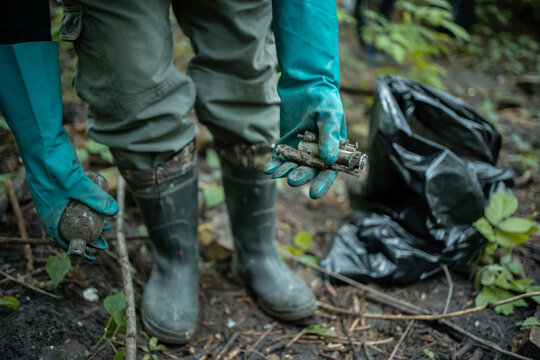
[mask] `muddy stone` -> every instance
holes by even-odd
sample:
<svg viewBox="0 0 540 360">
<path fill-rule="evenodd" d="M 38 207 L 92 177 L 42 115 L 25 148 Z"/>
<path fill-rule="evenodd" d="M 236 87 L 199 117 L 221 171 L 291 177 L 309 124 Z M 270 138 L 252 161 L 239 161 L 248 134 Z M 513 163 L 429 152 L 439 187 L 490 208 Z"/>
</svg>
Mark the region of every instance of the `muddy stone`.
<svg viewBox="0 0 540 360">
<path fill-rule="evenodd" d="M 79 201 L 73 200 L 67 206 L 61 218 L 59 225 L 59 233 L 70 243 L 68 253 L 71 256 L 83 256 L 85 252 L 86 243 L 92 242 L 99 237 L 103 230 L 104 220 L 104 216 L 95 212 L 95 211 Z M 85 171 L 85 175 L 100 187 L 103 191 L 108 192 L 108 184 L 105 178 L 97 173 L 89 171 Z"/>
</svg>

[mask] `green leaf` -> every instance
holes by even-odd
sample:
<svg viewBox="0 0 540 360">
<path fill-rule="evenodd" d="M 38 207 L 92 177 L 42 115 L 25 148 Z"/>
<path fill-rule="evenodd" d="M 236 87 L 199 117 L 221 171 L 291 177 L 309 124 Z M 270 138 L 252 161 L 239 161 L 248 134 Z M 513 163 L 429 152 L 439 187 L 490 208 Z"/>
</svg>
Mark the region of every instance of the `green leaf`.
<svg viewBox="0 0 540 360">
<path fill-rule="evenodd" d="M 476 296 L 475 301 L 475 306 L 481 306 L 507 299 L 514 296 L 512 292 L 502 289 L 496 288 L 496 289 L 486 286 L 484 286 L 481 292 Z M 497 306 L 494 310 L 498 313 L 505 315 L 508 315 L 513 313 L 514 306 L 527 307 L 527 303 L 523 299 L 506 304 Z"/>
<path fill-rule="evenodd" d="M 301 255 L 303 256 L 299 256 L 299 259 L 303 261 L 317 265 L 319 264 L 319 260 L 317 257 L 310 255 Z"/>
<path fill-rule="evenodd" d="M 214 184 L 210 184 L 203 189 L 203 196 L 205 200 L 205 204 L 208 209 L 212 208 L 224 202 L 225 198 L 224 192 L 222 187 Z"/>
<path fill-rule="evenodd" d="M 108 147 L 105 145 L 97 142 L 93 140 L 90 139 L 85 142 L 85 146 L 89 153 L 96 155 L 100 155 L 103 152 L 109 151 Z"/>
<path fill-rule="evenodd" d="M 540 291 L 540 285 L 532 285 L 534 286 L 529 286 L 529 289 L 528 287 L 527 292 L 535 292 Z M 538 304 L 540 304 L 540 296 L 535 296 L 530 298 Z"/>
<path fill-rule="evenodd" d="M 160 351 L 164 353 L 167 351 L 167 347 L 166 346 L 162 344 L 157 344 L 159 345 L 155 346 L 153 350 L 158 351 Z"/>
<path fill-rule="evenodd" d="M 108 147 L 106 151 L 102 151 L 99 155 L 104 161 L 110 164 L 113 164 L 114 160 L 113 161 L 113 156 Z"/>
<path fill-rule="evenodd" d="M 143 358 L 143 360 L 150 360 L 150 354 L 145 354 Z"/>
<path fill-rule="evenodd" d="M 158 356 L 156 354 L 152 354 L 151 356 L 153 360 L 158 360 Z"/>
<path fill-rule="evenodd" d="M 498 265 L 487 265 L 489 266 L 484 266 L 481 271 L 480 283 L 486 286 L 493 285 L 495 281 L 501 272 L 503 268 Z"/>
<path fill-rule="evenodd" d="M 510 233 L 527 233 L 535 226 L 535 222 L 525 218 L 511 217 L 504 220 L 499 224 L 499 228 L 503 231 Z"/>
<path fill-rule="evenodd" d="M 430 358 L 430 359 L 434 359 L 435 357 L 435 355 L 433 351 L 429 349 L 427 349 L 427 348 L 423 350 L 424 354 Z"/>
<path fill-rule="evenodd" d="M 294 239 L 294 242 L 295 246 L 304 251 L 308 250 L 312 245 L 313 241 L 312 235 L 309 233 L 304 231 L 300 231 L 302 232 L 297 233 Z"/>
<path fill-rule="evenodd" d="M 507 316 L 513 314 L 514 312 L 514 307 L 526 307 L 528 306 L 526 302 L 522 299 L 506 304 L 497 306 L 493 309 L 498 313 Z"/>
<path fill-rule="evenodd" d="M 530 317 L 520 322 L 516 322 L 516 325 L 521 327 L 522 328 L 529 326 L 540 326 L 540 322 L 534 317 Z"/>
<path fill-rule="evenodd" d="M 140 332 L 147 341 L 149 341 L 150 337 L 148 333 L 146 331 L 142 330 Z"/>
<path fill-rule="evenodd" d="M 103 302 L 104 307 L 108 313 L 112 316 L 116 324 L 120 326 L 126 326 L 125 315 L 126 306 L 125 297 L 123 293 L 119 293 L 114 295 L 110 295 L 105 298 Z"/>
<path fill-rule="evenodd" d="M 121 348 L 121 350 L 115 353 L 113 360 L 119 360 L 123 359 L 123 358 L 125 354 L 126 350 L 125 348 Z"/>
<path fill-rule="evenodd" d="M 495 240 L 495 235 L 493 229 L 493 228 L 490 224 L 486 219 L 486 218 L 482 217 L 473 223 L 473 224 L 477 229 L 489 242 L 493 243 L 497 240 Z"/>
<path fill-rule="evenodd" d="M 302 255 L 302 251 L 290 245 L 286 247 L 286 250 L 291 254 L 295 256 L 299 256 Z"/>
<path fill-rule="evenodd" d="M 46 271 L 55 286 L 58 286 L 68 272 L 71 266 L 71 262 L 67 254 L 59 256 L 48 256 L 46 263 Z"/>
<path fill-rule="evenodd" d="M 206 152 L 206 162 L 210 167 L 215 168 L 215 169 L 220 168 L 220 160 L 218 155 L 215 150 L 211 149 L 207 149 Z"/>
<path fill-rule="evenodd" d="M 4 180 L 10 179 L 15 176 L 16 172 L 9 172 L 11 173 L 0 174 L 0 192 L 4 192 L 5 187 L 4 182 Z"/>
<path fill-rule="evenodd" d="M 494 285 L 498 287 L 503 289 L 510 290 L 512 286 L 511 286 L 503 272 L 501 272 L 497 277 L 493 284 Z"/>
<path fill-rule="evenodd" d="M 305 329 L 303 331 L 304 334 L 309 334 L 323 336 L 334 336 L 334 334 L 328 331 L 326 323 L 318 323 L 320 324 L 315 324 L 311 325 Z"/>
<path fill-rule="evenodd" d="M 515 259 L 506 266 L 514 275 L 523 276 L 525 276 L 523 267 L 522 265 L 516 257 Z"/>
<path fill-rule="evenodd" d="M 158 339 L 155 337 L 151 337 L 151 339 L 149 341 L 149 346 L 151 350 L 153 350 L 157 344 L 158 343 Z"/>
<path fill-rule="evenodd" d="M 531 145 L 529 143 L 522 139 L 520 135 L 514 132 L 512 135 L 512 139 L 520 151 L 526 152 L 530 152 L 532 149 Z"/>
<path fill-rule="evenodd" d="M 512 260 L 512 255 L 510 252 L 504 255 L 500 258 L 500 264 L 503 266 L 508 265 Z"/>
<path fill-rule="evenodd" d="M 149 235 L 148 232 L 146 225 L 139 225 L 137 229 L 137 234 L 142 237 L 147 237 Z"/>
<path fill-rule="evenodd" d="M 513 214 L 517 210 L 518 204 L 517 198 L 506 191 L 503 190 L 498 192 L 492 196 L 489 203 L 486 207 L 484 211 L 485 216 L 492 225 L 497 226 L 501 220 Z"/>
<path fill-rule="evenodd" d="M 487 254 L 492 255 L 494 254 L 498 247 L 496 243 L 488 243 L 486 246 L 485 251 Z"/>
<path fill-rule="evenodd" d="M 499 230 L 495 233 L 496 242 L 501 246 L 507 249 L 509 249 L 513 247 L 521 244 L 527 241 L 530 237 L 526 234 L 516 233 L 510 233 Z"/>
<path fill-rule="evenodd" d="M 142 350 L 146 352 L 150 352 L 150 348 L 149 350 L 148 346 L 142 346 Z"/>
<path fill-rule="evenodd" d="M 513 280 L 509 282 L 511 285 L 511 289 L 518 292 L 528 292 L 532 283 L 533 280 L 528 278 L 525 278 L 521 279 Z"/>
<path fill-rule="evenodd" d="M 6 296 L 1 298 L 0 299 L 0 306 L 1 306 L 15 310 L 19 307 L 19 301 L 15 298 L 10 296 Z"/>
<path fill-rule="evenodd" d="M 89 155 L 88 151 L 84 148 L 75 148 L 75 151 L 78 159 L 80 163 L 85 163 L 88 159 Z"/>
</svg>

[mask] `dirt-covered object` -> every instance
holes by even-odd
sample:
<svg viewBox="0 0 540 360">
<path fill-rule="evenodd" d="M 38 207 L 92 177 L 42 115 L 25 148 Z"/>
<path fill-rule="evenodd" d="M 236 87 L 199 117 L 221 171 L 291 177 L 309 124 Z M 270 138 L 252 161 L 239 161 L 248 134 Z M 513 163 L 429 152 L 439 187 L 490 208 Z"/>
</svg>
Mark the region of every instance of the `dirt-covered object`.
<svg viewBox="0 0 540 360">
<path fill-rule="evenodd" d="M 98 213 L 86 205 L 78 201 L 73 200 L 67 206 L 60 220 L 59 227 L 59 231 L 63 238 L 69 241 L 69 246 L 68 255 L 73 256 L 83 256 L 85 252 L 86 244 L 96 240 L 101 234 L 103 230 L 104 220 L 104 215 Z M 104 191 L 108 192 L 108 183 L 104 177 L 97 173 L 89 171 L 85 171 L 85 175 L 96 184 Z"/>
</svg>

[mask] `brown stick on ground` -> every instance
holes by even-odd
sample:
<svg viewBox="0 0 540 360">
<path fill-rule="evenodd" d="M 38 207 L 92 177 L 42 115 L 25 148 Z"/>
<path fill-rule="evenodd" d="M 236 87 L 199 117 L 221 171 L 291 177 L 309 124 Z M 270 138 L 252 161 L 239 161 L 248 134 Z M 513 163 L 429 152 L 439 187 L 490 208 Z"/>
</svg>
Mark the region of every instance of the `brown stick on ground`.
<svg viewBox="0 0 540 360">
<path fill-rule="evenodd" d="M 123 278 L 123 284 L 126 301 L 126 351 L 125 355 L 127 360 L 135 360 L 137 351 L 136 338 L 137 331 L 136 326 L 136 314 L 131 269 L 123 227 L 124 229 L 125 187 L 125 180 L 120 176 L 118 184 L 118 188 L 117 192 L 119 208 L 117 219 L 117 228 L 118 250 Z"/>
<path fill-rule="evenodd" d="M 12 281 L 20 284 L 32 290 L 55 299 L 62 299 L 62 297 L 58 295 L 53 294 L 39 288 L 33 286 L 17 279 L 2 271 L 0 271 L 0 274 Z"/>
<path fill-rule="evenodd" d="M 362 290 L 366 292 L 366 298 L 375 302 L 387 305 L 410 314 L 430 314 L 429 310 L 422 308 L 403 300 L 399 299 L 380 291 L 365 285 L 343 275 L 327 270 L 321 266 L 310 263 L 294 256 L 285 251 L 280 251 L 280 254 L 284 257 L 317 270 L 338 280 Z M 530 358 L 520 355 L 514 353 L 503 349 L 495 343 L 477 336 L 446 319 L 439 319 L 438 323 L 452 329 L 463 336 L 470 338 L 487 349 L 506 355 L 513 358 L 524 360 L 531 360 Z"/>
<path fill-rule="evenodd" d="M 23 239 L 28 239 L 28 235 L 26 229 L 25 224 L 19 204 L 19 202 L 17 198 L 10 179 L 5 179 L 4 182 L 5 188 L 11 203 L 13 211 L 16 217 L 19 230 L 20 234 Z M 34 270 L 33 258 L 30 246 L 29 244 L 25 244 L 23 248 L 26 261 L 26 270 L 30 271 Z"/>
<path fill-rule="evenodd" d="M 248 354 L 248 360 L 252 360 L 257 354 L 259 346 L 260 346 L 265 343 L 264 342 L 269 333 L 274 329 L 277 324 L 277 322 L 273 322 L 268 328 L 258 339 L 247 351 L 246 354 Z"/>
<path fill-rule="evenodd" d="M 0 236 L 0 244 L 20 244 L 22 245 L 26 244 L 33 245 L 51 245 L 51 241 L 40 238 L 34 238 L 12 237 L 6 237 Z M 124 235 L 125 240 L 148 239 L 148 235 Z M 108 242 L 117 240 L 117 236 L 111 236 L 110 238 L 108 235 L 106 239 Z"/>
<path fill-rule="evenodd" d="M 409 333 L 411 329 L 413 324 L 414 324 L 414 320 L 411 320 L 408 324 L 407 328 L 405 330 L 395 346 L 388 360 L 392 360 L 395 357 L 400 346 Z"/>
<path fill-rule="evenodd" d="M 342 314 L 362 317 L 371 319 L 394 320 L 419 320 L 430 321 L 462 316 L 482 311 L 487 309 L 506 304 L 522 299 L 529 298 L 536 296 L 540 296 L 540 291 L 537 291 L 518 295 L 507 299 L 496 302 L 459 311 L 443 314 L 421 315 L 384 314 L 376 314 L 360 313 L 336 307 L 332 305 L 317 301 L 318 306 L 324 309 Z"/>
</svg>

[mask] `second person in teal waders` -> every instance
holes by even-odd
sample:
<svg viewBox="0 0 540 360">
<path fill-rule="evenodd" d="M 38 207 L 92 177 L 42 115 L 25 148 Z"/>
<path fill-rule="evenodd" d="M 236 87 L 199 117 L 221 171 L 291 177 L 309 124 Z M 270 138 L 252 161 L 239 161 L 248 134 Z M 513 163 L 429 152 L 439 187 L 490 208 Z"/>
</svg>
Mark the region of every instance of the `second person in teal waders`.
<svg viewBox="0 0 540 360">
<path fill-rule="evenodd" d="M 184 343 L 190 340 L 196 328 L 198 308 L 197 174 L 194 142 L 195 126 L 185 115 L 194 107 L 198 118 L 213 134 L 221 159 L 224 189 L 234 238 L 235 253 L 232 262 L 232 273 L 239 282 L 252 289 L 261 308 L 277 320 L 292 321 L 310 316 L 316 309 L 315 297 L 310 288 L 289 269 L 278 254 L 274 241 L 276 187 L 274 178 L 287 176 L 290 186 L 298 186 L 313 180 L 309 194 L 314 198 L 322 197 L 337 176 L 333 171 L 320 171 L 272 158 L 271 145 L 278 137 L 278 123 L 281 115 L 281 143 L 297 144 L 297 134 L 309 129 L 319 133 L 319 154 L 328 165 L 336 160 L 340 140 L 346 139 L 345 121 L 339 95 L 338 28 L 335 0 L 182 1 L 178 0 L 63 0 L 64 14 L 60 31 L 62 39 L 73 41 L 78 57 L 78 68 L 74 83 L 79 96 L 89 104 L 87 130 L 90 137 L 109 146 L 116 162 L 141 210 L 153 244 L 154 266 L 143 296 L 141 307 L 142 320 L 149 333 L 167 343 Z M 191 41 L 195 54 L 185 75 L 174 67 L 169 12 L 171 4 L 180 25 Z M 277 58 L 283 71 L 276 90 Z"/>
<path fill-rule="evenodd" d="M 114 215 L 119 210 L 116 201 L 85 176 L 82 168 L 77 159 L 72 145 L 62 125 L 62 100 L 57 42 L 51 42 L 49 4 L 48 0 L 34 0 L 23 2 L 12 0 L 0 1 L 0 109 L 15 137 L 18 148 L 26 170 L 28 186 L 47 238 L 67 251 L 68 243 L 59 234 L 58 225 L 65 208 L 71 200 L 78 200 L 104 215 Z M 89 245 L 95 248 L 104 249 L 108 245 L 101 237 Z M 88 251 L 85 256 L 89 259 L 95 259 Z"/>
</svg>

